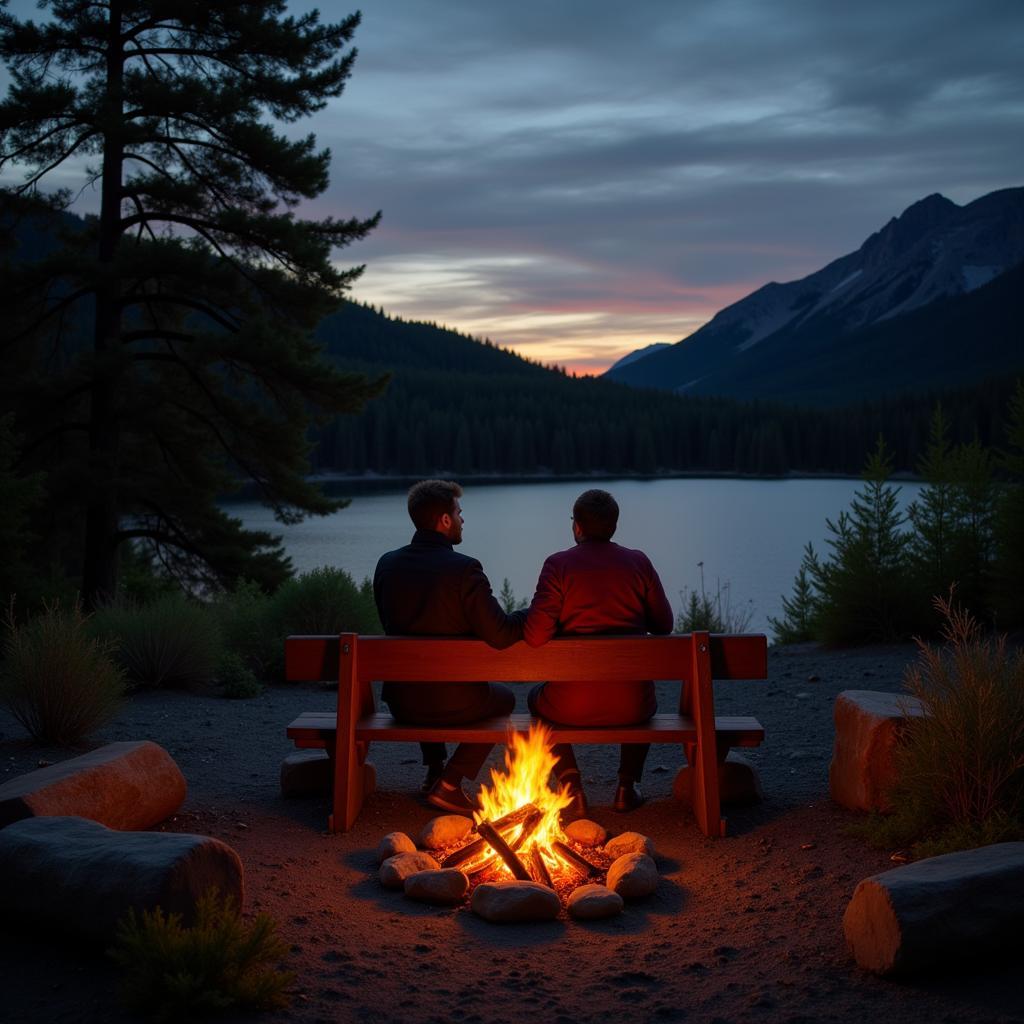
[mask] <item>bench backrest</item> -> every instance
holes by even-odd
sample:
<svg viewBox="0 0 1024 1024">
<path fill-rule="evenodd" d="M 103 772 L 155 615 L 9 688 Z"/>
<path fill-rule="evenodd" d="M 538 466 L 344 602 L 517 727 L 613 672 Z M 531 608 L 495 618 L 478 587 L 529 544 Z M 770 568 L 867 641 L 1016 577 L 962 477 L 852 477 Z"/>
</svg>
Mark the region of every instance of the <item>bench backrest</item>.
<svg viewBox="0 0 1024 1024">
<path fill-rule="evenodd" d="M 286 678 L 290 681 L 338 680 L 340 661 L 355 655 L 354 676 L 360 682 L 394 679 L 408 682 L 498 680 L 507 682 L 586 679 L 596 681 L 616 681 L 642 678 L 687 680 L 693 677 L 695 651 L 709 651 L 711 679 L 763 679 L 767 677 L 767 642 L 763 634 L 728 635 L 698 633 L 663 636 L 597 636 L 556 639 L 537 649 L 521 641 L 503 650 L 496 650 L 480 640 L 460 638 L 372 636 L 288 636 L 286 643 Z"/>
</svg>

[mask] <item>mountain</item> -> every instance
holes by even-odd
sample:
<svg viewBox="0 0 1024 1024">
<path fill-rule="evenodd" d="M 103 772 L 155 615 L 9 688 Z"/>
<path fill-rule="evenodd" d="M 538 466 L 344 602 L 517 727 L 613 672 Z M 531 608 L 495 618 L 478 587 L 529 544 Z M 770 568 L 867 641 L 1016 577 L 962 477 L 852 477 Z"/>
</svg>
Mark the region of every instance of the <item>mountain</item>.
<svg viewBox="0 0 1024 1024">
<path fill-rule="evenodd" d="M 649 344 L 639 349 L 632 351 L 618 360 L 611 366 L 607 372 L 620 368 L 648 355 L 652 354 L 656 351 L 666 348 L 671 347 L 671 343 L 663 342 L 659 342 Z"/>
<path fill-rule="evenodd" d="M 898 393 L 958 386 L 990 375 L 1024 369 L 1024 187 L 993 192 L 961 207 L 937 193 L 917 202 L 850 253 L 798 281 L 766 285 L 718 313 L 709 323 L 679 343 L 609 369 L 607 377 L 635 386 L 673 390 L 680 393 L 768 399 L 828 405 Z"/>
</svg>

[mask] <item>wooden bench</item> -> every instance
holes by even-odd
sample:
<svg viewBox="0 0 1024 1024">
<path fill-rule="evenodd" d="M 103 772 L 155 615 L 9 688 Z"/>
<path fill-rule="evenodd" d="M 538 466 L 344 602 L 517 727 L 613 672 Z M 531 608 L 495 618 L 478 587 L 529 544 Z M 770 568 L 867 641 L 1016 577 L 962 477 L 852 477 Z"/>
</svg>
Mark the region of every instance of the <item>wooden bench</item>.
<svg viewBox="0 0 1024 1024">
<path fill-rule="evenodd" d="M 521 642 L 499 652 L 478 639 L 358 636 L 288 636 L 286 643 L 286 678 L 291 681 L 338 680 L 337 713 L 304 713 L 287 727 L 296 747 L 326 749 L 333 759 L 333 790 L 329 832 L 347 831 L 356 820 L 363 802 L 363 764 L 371 741 L 504 742 L 509 729 L 525 733 L 534 719 L 526 713 L 460 726 L 424 726 L 399 723 L 390 714 L 377 711 L 370 682 L 387 679 L 418 682 L 593 680 L 596 690 L 601 682 L 637 679 L 677 679 L 681 681 L 678 713 L 659 713 L 641 725 L 605 727 L 551 726 L 554 742 L 618 744 L 624 742 L 681 743 L 694 775 L 693 809 L 699 827 L 708 837 L 725 835 L 725 822 L 720 813 L 718 764 L 731 746 L 758 746 L 764 737 L 763 726 L 753 717 L 715 717 L 712 680 L 767 679 L 767 645 L 764 635 L 721 635 L 699 632 L 664 637 L 640 636 L 564 638 L 535 649 Z"/>
</svg>

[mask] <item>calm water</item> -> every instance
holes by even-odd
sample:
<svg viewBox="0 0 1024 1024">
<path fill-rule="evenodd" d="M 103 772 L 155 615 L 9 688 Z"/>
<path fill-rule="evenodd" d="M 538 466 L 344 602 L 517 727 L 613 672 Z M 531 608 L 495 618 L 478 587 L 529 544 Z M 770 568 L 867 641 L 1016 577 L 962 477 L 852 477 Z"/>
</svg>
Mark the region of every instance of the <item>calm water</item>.
<svg viewBox="0 0 1024 1024">
<path fill-rule="evenodd" d="M 597 483 L 614 494 L 621 508 L 616 542 L 646 551 L 657 568 L 674 609 L 681 608 L 680 590 L 699 588 L 702 561 L 705 590 L 713 594 L 718 584 L 734 608 L 751 608 L 750 629 L 769 632 L 767 615 L 781 615 L 781 595 L 789 595 L 805 544 L 810 540 L 819 552 L 825 549 L 826 521 L 845 509 L 859 484 L 857 480 L 746 480 L 673 479 L 648 481 L 624 480 Z M 577 481 L 467 486 L 462 502 L 465 518 L 462 552 L 480 558 L 496 592 L 506 576 L 518 597 L 530 597 L 545 556 L 572 544 L 570 517 L 572 502 L 588 484 Z M 409 542 L 413 529 L 405 511 L 404 488 L 352 498 L 350 506 L 333 516 L 282 528 L 265 508 L 253 502 L 232 503 L 228 509 L 249 527 L 279 532 L 298 572 L 326 564 L 344 568 L 358 579 L 372 575 L 379 554 Z M 919 484 L 901 483 L 899 497 L 903 508 L 917 495 Z"/>
</svg>

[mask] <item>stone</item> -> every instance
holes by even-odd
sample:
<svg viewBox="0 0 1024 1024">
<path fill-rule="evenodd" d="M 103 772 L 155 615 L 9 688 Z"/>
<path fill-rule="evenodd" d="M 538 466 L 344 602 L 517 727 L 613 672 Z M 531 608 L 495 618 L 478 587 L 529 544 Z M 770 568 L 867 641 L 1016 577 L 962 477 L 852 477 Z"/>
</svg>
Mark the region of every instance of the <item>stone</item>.
<svg viewBox="0 0 1024 1024">
<path fill-rule="evenodd" d="M 607 841 L 604 847 L 605 854 L 613 858 L 618 858 L 627 853 L 642 853 L 653 859 L 656 855 L 654 844 L 650 838 L 636 832 L 625 832 Z"/>
<path fill-rule="evenodd" d="M 896 781 L 893 753 L 910 719 L 923 716 L 925 712 L 917 699 L 908 695 L 864 690 L 845 690 L 836 697 L 833 714 L 835 730 L 833 753 L 829 771 L 830 794 L 835 803 L 852 810 L 888 812 L 892 810 L 890 793 Z"/>
<path fill-rule="evenodd" d="M 333 786 L 333 776 L 332 761 L 326 750 L 313 749 L 295 751 L 282 761 L 280 769 L 280 786 L 282 797 L 330 796 Z M 376 790 L 376 772 L 373 764 L 368 761 L 363 764 L 364 795 L 368 796 Z"/>
<path fill-rule="evenodd" d="M 458 869 L 420 870 L 408 876 L 404 883 L 405 894 L 411 899 L 428 904 L 451 905 L 462 901 L 468 889 L 469 883 L 468 878 Z"/>
<path fill-rule="evenodd" d="M 215 838 L 191 834 L 119 831 L 80 817 L 56 816 L 23 819 L 0 830 L 0 920 L 20 919 L 53 935 L 67 932 L 107 941 L 114 935 L 119 920 L 131 909 L 139 912 L 160 906 L 165 912 L 181 914 L 186 923 L 193 921 L 197 902 L 211 887 L 243 905 L 243 867 L 235 850 Z"/>
<path fill-rule="evenodd" d="M 577 920 L 598 920 L 615 916 L 622 912 L 624 905 L 623 897 L 606 886 L 597 884 L 587 884 L 576 888 L 570 896 L 567 903 L 567 909 L 570 916 Z"/>
<path fill-rule="evenodd" d="M 416 852 L 416 847 L 411 838 L 403 832 L 397 831 L 385 835 L 379 842 L 376 853 L 378 865 L 396 854 Z"/>
<path fill-rule="evenodd" d="M 418 837 L 418 845 L 431 850 L 439 850 L 459 842 L 468 836 L 473 826 L 473 821 L 467 817 L 455 814 L 448 814 L 435 817 L 428 821 L 421 831 Z"/>
<path fill-rule="evenodd" d="M 607 875 L 607 887 L 617 893 L 625 900 L 633 900 L 645 898 L 655 892 L 660 880 L 658 871 L 653 859 L 643 852 L 629 852 L 617 858 L 609 868 Z"/>
<path fill-rule="evenodd" d="M 560 911 L 560 901 L 555 892 L 536 882 L 515 880 L 481 884 L 476 887 L 471 898 L 471 910 L 480 917 L 494 923 L 532 922 L 554 920 Z"/>
<path fill-rule="evenodd" d="M 187 787 L 181 771 L 166 750 L 151 741 L 130 741 L 109 744 L 85 754 L 33 771 L 0 785 L 0 828 L 22 819 L 34 817 L 70 816 L 90 819 L 117 830 L 144 830 L 168 818 L 180 808 L 185 798 Z"/>
<path fill-rule="evenodd" d="M 928 858 L 875 875 L 859 882 L 843 916 L 843 932 L 860 968 L 885 976 L 917 974 L 980 956 L 1001 946 L 1014 949 L 1024 917 L 1024 842 L 1009 842 Z"/>
<path fill-rule="evenodd" d="M 599 824 L 587 819 L 579 819 L 567 825 L 564 830 L 567 836 L 582 847 L 591 848 L 603 845 L 607 838 L 607 831 Z"/>
<path fill-rule="evenodd" d="M 381 884 L 387 888 L 396 889 L 403 889 L 406 878 L 417 872 L 428 870 L 439 870 L 439 865 L 436 860 L 427 853 L 422 851 L 411 851 L 398 853 L 384 860 L 380 867 L 378 876 Z"/>
<path fill-rule="evenodd" d="M 719 763 L 719 786 L 721 803 L 736 806 L 751 805 L 763 801 L 763 793 L 757 768 L 746 758 L 730 749 L 724 761 Z M 692 807 L 693 769 L 688 764 L 679 770 L 673 783 L 673 797 L 688 807 Z"/>
</svg>

